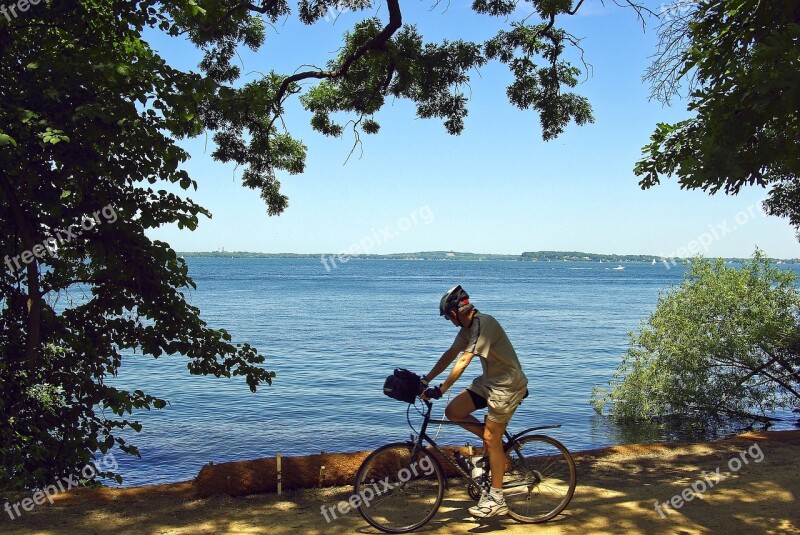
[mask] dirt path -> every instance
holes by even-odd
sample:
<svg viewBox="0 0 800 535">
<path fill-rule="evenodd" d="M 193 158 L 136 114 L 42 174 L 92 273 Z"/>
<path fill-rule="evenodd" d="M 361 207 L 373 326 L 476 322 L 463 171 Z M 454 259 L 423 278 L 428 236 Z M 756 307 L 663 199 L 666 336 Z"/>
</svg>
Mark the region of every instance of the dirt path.
<svg viewBox="0 0 800 535">
<path fill-rule="evenodd" d="M 522 525 L 507 517 L 496 518 L 479 525 L 465 510 L 473 504 L 461 488 L 450 488 L 441 508 L 422 533 L 472 533 L 501 532 L 505 534 L 621 534 L 625 533 L 672 534 L 714 533 L 727 534 L 800 534 L 800 431 L 750 434 L 722 442 L 681 445 L 626 446 L 576 454 L 579 480 L 576 494 L 565 514 L 544 525 Z M 375 533 L 355 511 L 327 523 L 320 510 L 323 505 L 334 505 L 350 496 L 351 487 L 295 491 L 279 496 L 267 494 L 235 498 L 222 496 L 198 500 L 190 483 L 175 485 L 95 492 L 71 492 L 59 497 L 54 505 L 40 505 L 12 521 L 5 512 L 0 520 L 0 533 L 11 535 L 30 534 L 115 534 L 148 535 L 252 534 L 287 535 L 341 533 Z M 662 505 L 694 484 L 698 494 L 677 509 Z M 663 516 L 655 508 L 655 501 L 659 501 Z"/>
</svg>

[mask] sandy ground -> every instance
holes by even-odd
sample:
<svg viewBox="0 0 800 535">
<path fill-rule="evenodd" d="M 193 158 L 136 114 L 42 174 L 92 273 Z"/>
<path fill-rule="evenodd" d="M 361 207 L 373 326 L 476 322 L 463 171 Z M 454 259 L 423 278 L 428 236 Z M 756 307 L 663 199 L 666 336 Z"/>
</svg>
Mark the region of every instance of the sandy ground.
<svg viewBox="0 0 800 535">
<path fill-rule="evenodd" d="M 523 525 L 504 515 L 479 524 L 466 511 L 473 503 L 457 479 L 448 491 L 437 515 L 420 531 L 424 533 L 474 533 L 501 532 L 505 534 L 612 534 L 635 533 L 658 534 L 800 534 L 800 431 L 740 435 L 735 439 L 720 442 L 677 445 L 624 446 L 576 454 L 579 483 L 571 504 L 563 514 L 546 524 Z M 327 524 L 319 509 L 324 505 L 333 505 L 351 495 L 352 487 L 314 489 L 232 498 L 225 496 L 197 499 L 191 482 L 173 485 L 117 490 L 68 492 L 52 505 L 44 504 L 12 521 L 5 512 L 0 520 L 0 533 L 9 535 L 28 534 L 133 534 L 137 535 L 270 534 L 377 533 L 354 511 Z M 694 483 L 705 478 L 714 484 L 676 510 L 662 507 L 663 517 L 655 510 L 655 502 L 666 502 Z"/>
</svg>

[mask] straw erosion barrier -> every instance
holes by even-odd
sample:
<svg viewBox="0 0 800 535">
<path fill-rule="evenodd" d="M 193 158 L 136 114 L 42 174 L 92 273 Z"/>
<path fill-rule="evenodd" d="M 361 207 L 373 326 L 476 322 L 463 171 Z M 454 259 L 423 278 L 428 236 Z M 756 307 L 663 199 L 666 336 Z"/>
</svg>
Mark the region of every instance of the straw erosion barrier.
<svg viewBox="0 0 800 535">
<path fill-rule="evenodd" d="M 372 451 L 361 451 L 349 453 L 322 453 L 314 455 L 280 457 L 280 472 L 278 468 L 278 458 L 274 457 L 243 461 L 237 461 L 218 464 L 209 463 L 203 467 L 193 482 L 198 496 L 204 498 L 219 494 L 226 494 L 234 497 L 258 493 L 277 492 L 279 480 L 282 488 L 287 490 L 305 488 L 351 485 L 355 483 L 355 475 L 364 460 Z M 458 475 L 454 468 L 436 452 L 429 450 L 439 461 L 446 475 L 452 477 Z M 465 455 L 469 455 L 468 447 L 444 447 L 451 459 L 456 450 Z M 480 451 L 480 447 L 473 450 Z"/>
</svg>

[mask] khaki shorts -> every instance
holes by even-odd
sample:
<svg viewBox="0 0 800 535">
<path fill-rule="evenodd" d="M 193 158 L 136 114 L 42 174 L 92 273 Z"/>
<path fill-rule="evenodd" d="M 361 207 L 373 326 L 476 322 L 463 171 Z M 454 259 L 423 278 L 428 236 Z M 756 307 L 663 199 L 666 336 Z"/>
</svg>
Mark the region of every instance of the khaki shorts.
<svg viewBox="0 0 800 535">
<path fill-rule="evenodd" d="M 496 423 L 508 423 L 524 398 L 528 396 L 527 386 L 518 391 L 506 391 L 490 390 L 482 384 L 480 376 L 466 389 L 473 392 L 486 400 L 486 404 L 488 408 L 488 419 Z"/>
</svg>

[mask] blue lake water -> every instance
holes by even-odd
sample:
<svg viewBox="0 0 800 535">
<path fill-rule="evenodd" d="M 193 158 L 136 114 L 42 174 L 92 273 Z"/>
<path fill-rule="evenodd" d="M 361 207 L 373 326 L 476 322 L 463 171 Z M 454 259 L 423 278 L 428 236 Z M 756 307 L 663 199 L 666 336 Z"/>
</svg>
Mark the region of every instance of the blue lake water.
<svg viewBox="0 0 800 535">
<path fill-rule="evenodd" d="M 539 424 L 563 424 L 552 433 L 574 451 L 644 440 L 687 438 L 668 431 L 642 436 L 617 427 L 595 413 L 588 402 L 593 384 L 606 384 L 627 348 L 629 334 L 654 310 L 659 292 L 682 282 L 684 268 L 635 263 L 623 264 L 625 270 L 612 269 L 617 264 L 564 262 L 352 260 L 328 272 L 318 259 L 188 258 L 189 269 L 198 287 L 188 297 L 211 327 L 228 329 L 237 343 L 249 342 L 267 357 L 266 368 L 278 373 L 273 384 L 251 393 L 243 380 L 189 375 L 183 356 L 154 358 L 135 355 L 126 359 L 114 385 L 140 389 L 171 401 L 166 409 L 134 414 L 144 426 L 142 432 L 125 434 L 141 451 L 142 459 L 116 454 L 125 486 L 191 480 L 204 464 L 269 456 L 365 450 L 409 436 L 405 405 L 382 395 L 383 380 L 398 366 L 425 374 L 452 342 L 458 330 L 437 314 L 440 295 L 455 284 L 462 284 L 480 310 L 497 318 L 513 343 L 529 379 L 530 395 L 510 422 L 512 431 Z M 438 438 L 442 444 L 476 443 L 473 437 L 455 426 L 446 426 Z M 481 372 L 475 360 L 451 392 L 456 393 Z M 439 402 L 436 410 L 440 415 L 446 404 Z M 792 427 L 792 419 L 781 425 Z"/>
</svg>

